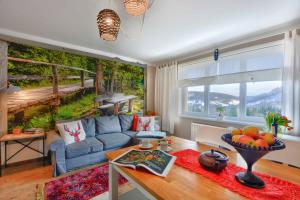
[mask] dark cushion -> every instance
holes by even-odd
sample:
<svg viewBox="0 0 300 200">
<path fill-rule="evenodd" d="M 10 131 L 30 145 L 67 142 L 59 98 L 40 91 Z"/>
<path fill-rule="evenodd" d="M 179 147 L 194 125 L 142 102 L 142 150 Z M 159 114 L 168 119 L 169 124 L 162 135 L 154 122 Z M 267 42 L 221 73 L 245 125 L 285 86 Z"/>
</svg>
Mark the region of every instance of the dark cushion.
<svg viewBox="0 0 300 200">
<path fill-rule="evenodd" d="M 121 128 L 118 116 L 104 116 L 102 117 L 97 117 L 95 118 L 96 122 L 96 134 L 101 134 L 121 132 Z"/>
<path fill-rule="evenodd" d="M 134 131 L 126 131 L 122 132 L 122 133 L 131 137 L 131 138 L 135 138 L 135 137 L 138 132 Z"/>
<path fill-rule="evenodd" d="M 104 145 L 104 150 L 106 150 L 121 147 L 126 146 L 131 141 L 131 137 L 128 136 L 122 133 L 109 133 L 111 134 L 106 134 L 96 135 L 96 138 L 100 140 Z"/>
<path fill-rule="evenodd" d="M 98 140 L 94 137 L 89 137 L 82 141 L 70 144 L 66 146 L 66 157 L 68 158 L 72 158 L 92 153 L 103 151 L 103 143 Z"/>
<path fill-rule="evenodd" d="M 119 115 L 120 123 L 122 131 L 122 132 L 131 130 L 133 122 L 133 115 Z"/>
<path fill-rule="evenodd" d="M 86 137 L 94 137 L 95 135 L 96 130 L 95 123 L 95 119 L 93 118 L 84 118 L 86 119 L 81 119 L 81 123 L 82 121 L 83 128 L 86 134 Z"/>
</svg>

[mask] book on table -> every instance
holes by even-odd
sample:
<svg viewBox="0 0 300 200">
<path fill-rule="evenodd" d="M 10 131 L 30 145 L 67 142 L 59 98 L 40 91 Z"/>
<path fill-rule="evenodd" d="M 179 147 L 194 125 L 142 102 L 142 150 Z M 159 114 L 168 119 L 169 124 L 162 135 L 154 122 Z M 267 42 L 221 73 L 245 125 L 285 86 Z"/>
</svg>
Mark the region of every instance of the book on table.
<svg viewBox="0 0 300 200">
<path fill-rule="evenodd" d="M 134 169 L 141 167 L 146 169 L 154 174 L 159 176 L 166 177 L 168 173 L 172 167 L 175 161 L 176 157 L 164 152 L 160 150 L 137 150 L 133 149 L 126 152 L 113 160 L 111 163 L 121 166 L 128 167 L 130 167 Z"/>
</svg>

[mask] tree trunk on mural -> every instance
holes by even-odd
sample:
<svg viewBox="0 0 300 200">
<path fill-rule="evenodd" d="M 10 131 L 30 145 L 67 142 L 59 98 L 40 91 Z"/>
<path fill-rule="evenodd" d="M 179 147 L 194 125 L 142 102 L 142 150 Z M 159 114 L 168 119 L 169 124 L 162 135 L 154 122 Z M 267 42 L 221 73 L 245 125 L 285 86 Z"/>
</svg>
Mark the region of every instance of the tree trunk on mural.
<svg viewBox="0 0 300 200">
<path fill-rule="evenodd" d="M 21 124 L 24 122 L 24 111 L 21 111 L 14 114 L 14 122 L 16 125 Z"/>
<path fill-rule="evenodd" d="M 96 66 L 96 79 L 95 83 L 96 89 L 96 95 L 100 95 L 105 93 L 104 81 L 103 70 L 102 63 L 101 65 L 100 60 L 98 60 Z"/>
<path fill-rule="evenodd" d="M 55 99 L 54 102 L 50 103 L 54 106 L 54 109 L 52 111 L 55 113 L 57 113 L 60 102 L 59 93 L 58 72 L 57 66 L 52 66 L 52 74 L 53 78 L 52 76 L 53 93 L 55 95 Z"/>
<path fill-rule="evenodd" d="M 110 87 L 110 92 L 113 93 L 114 93 L 115 80 L 116 76 L 116 68 L 117 67 L 113 66 L 111 68 L 111 78 L 110 82 L 111 80 Z"/>
<path fill-rule="evenodd" d="M 7 121 L 8 123 L 7 116 L 8 109 L 7 102 L 7 96 L 6 92 L 7 86 L 7 52 L 8 46 L 7 42 L 1 41 L 0 42 L 0 136 L 7 133 Z"/>
<path fill-rule="evenodd" d="M 83 87 L 84 89 L 85 85 L 85 74 L 83 70 L 81 70 L 80 73 L 81 87 Z"/>
<path fill-rule="evenodd" d="M 58 71 L 56 66 L 52 66 L 52 77 L 53 75 L 52 79 L 53 83 L 52 81 L 53 87 L 53 94 L 57 96 L 58 94 Z"/>
</svg>

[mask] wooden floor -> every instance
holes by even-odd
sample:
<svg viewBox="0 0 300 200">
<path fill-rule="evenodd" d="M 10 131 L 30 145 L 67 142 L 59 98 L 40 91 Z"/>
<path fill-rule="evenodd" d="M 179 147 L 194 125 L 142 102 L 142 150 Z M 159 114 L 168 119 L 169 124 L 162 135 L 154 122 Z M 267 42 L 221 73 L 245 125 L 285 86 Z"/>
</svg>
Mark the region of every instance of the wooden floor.
<svg viewBox="0 0 300 200">
<path fill-rule="evenodd" d="M 43 183 L 47 180 L 52 178 L 51 172 L 52 173 L 52 165 L 43 166 L 41 161 L 35 161 L 30 163 L 26 163 L 18 166 L 10 166 L 4 170 L 4 175 L 0 179 L 0 200 L 36 200 L 36 188 L 37 184 Z"/>
<path fill-rule="evenodd" d="M 11 94 L 8 95 L 8 112 L 11 113 L 15 113 L 28 107 L 29 106 L 39 105 L 47 104 L 57 97 L 54 96 L 52 87 L 42 87 L 44 88 L 34 89 L 22 90 L 18 92 Z M 85 88 L 81 87 L 80 83 L 76 84 L 67 85 L 63 86 L 59 86 L 59 96 L 62 97 L 67 95 L 84 89 L 93 87 L 93 80 L 91 79 L 85 81 Z"/>
</svg>

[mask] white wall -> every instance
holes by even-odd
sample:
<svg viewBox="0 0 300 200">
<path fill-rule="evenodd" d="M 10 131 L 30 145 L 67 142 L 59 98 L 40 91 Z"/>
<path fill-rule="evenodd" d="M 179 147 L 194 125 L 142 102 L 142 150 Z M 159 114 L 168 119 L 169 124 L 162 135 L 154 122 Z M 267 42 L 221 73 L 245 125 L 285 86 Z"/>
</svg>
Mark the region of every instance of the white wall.
<svg viewBox="0 0 300 200">
<path fill-rule="evenodd" d="M 178 117 L 175 123 L 175 135 L 186 139 L 191 139 L 191 123 L 197 123 L 209 125 L 213 126 L 217 126 L 226 128 L 229 127 L 234 127 L 241 128 L 244 126 L 242 125 L 238 125 L 234 123 L 218 121 L 217 120 L 213 121 L 209 120 L 204 120 L 192 118 L 178 116 Z"/>
</svg>

